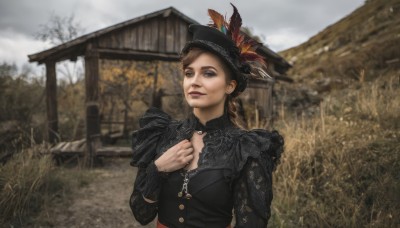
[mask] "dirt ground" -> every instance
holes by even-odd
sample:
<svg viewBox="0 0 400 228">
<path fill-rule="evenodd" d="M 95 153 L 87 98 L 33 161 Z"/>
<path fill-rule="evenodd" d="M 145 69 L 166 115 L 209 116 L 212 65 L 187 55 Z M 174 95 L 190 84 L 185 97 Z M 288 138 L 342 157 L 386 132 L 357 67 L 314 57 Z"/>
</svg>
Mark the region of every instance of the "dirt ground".
<svg viewBox="0 0 400 228">
<path fill-rule="evenodd" d="M 128 204 L 130 195 L 132 190 L 133 182 L 136 175 L 136 168 L 129 166 L 129 159 L 120 159 L 110 159 L 104 160 L 104 166 L 94 169 L 95 177 L 87 186 L 74 190 L 74 196 L 68 206 L 58 205 L 49 213 L 50 219 L 49 227 L 88 227 L 109 228 L 116 227 L 120 228 L 135 227 L 155 227 L 154 222 L 146 226 L 141 226 L 134 218 Z"/>
</svg>

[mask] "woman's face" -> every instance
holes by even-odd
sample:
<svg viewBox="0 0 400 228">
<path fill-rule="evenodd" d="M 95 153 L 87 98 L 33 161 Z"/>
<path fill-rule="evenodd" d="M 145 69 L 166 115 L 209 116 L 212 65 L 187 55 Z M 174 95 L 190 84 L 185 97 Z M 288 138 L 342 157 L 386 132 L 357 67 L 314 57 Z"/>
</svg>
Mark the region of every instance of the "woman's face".
<svg viewBox="0 0 400 228">
<path fill-rule="evenodd" d="M 190 107 L 194 108 L 205 109 L 214 108 L 224 110 L 224 104 L 227 94 L 232 93 L 236 85 L 236 81 L 232 80 L 227 80 L 229 77 L 223 67 L 222 63 L 219 58 L 212 54 L 207 52 L 204 52 L 198 56 L 195 60 L 184 69 L 184 73 L 183 88 L 186 100 Z"/>
</svg>

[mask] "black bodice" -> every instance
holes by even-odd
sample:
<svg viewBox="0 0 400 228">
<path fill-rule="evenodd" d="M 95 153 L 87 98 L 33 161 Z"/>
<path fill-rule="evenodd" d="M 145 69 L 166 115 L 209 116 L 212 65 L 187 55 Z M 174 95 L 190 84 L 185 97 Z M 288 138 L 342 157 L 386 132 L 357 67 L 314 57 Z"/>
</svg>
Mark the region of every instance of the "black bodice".
<svg viewBox="0 0 400 228">
<path fill-rule="evenodd" d="M 161 223 L 169 227 L 179 227 L 183 225 L 178 218 L 184 219 L 184 222 L 187 227 L 212 228 L 226 227 L 231 223 L 233 203 L 231 190 L 221 171 L 222 170 L 207 170 L 197 173 L 191 179 L 188 185 L 189 192 L 193 197 L 187 198 L 178 194 L 181 190 L 183 182 L 183 172 L 178 171 L 171 173 L 168 179 L 162 186 L 158 207 L 158 218 Z"/>
<path fill-rule="evenodd" d="M 232 218 L 232 209 L 234 209 L 236 218 L 236 227 L 262 227 L 266 225 L 270 216 L 270 206 L 272 199 L 272 172 L 282 152 L 283 144 L 283 139 L 276 131 L 256 130 L 246 131 L 238 128 L 233 125 L 226 114 L 202 125 L 194 115 L 182 121 L 172 120 L 166 113 L 154 108 L 150 108 L 140 121 L 141 129 L 133 133 L 133 158 L 131 164 L 139 168 L 130 202 L 132 210 L 137 220 L 143 224 L 150 222 L 158 214 L 160 222 L 170 227 L 227 227 Z M 189 191 L 192 196 L 190 200 L 177 196 L 181 189 L 184 176 L 181 170 L 173 172 L 168 175 L 160 175 L 153 162 L 166 150 L 184 139 L 190 139 L 195 130 L 201 130 L 208 133 L 203 137 L 204 147 L 199 155 L 198 168 L 190 173 Z M 158 202 L 152 204 L 145 202 L 144 197 Z"/>
</svg>

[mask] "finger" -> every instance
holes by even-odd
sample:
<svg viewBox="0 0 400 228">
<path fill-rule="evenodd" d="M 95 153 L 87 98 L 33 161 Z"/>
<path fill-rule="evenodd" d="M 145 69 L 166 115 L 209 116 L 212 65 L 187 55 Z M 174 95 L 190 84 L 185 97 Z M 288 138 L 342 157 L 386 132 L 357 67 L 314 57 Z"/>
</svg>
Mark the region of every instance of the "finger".
<svg viewBox="0 0 400 228">
<path fill-rule="evenodd" d="M 183 149 L 186 149 L 192 147 L 192 143 L 190 141 L 186 141 L 188 142 L 185 142 L 181 145 Z"/>
<path fill-rule="evenodd" d="M 178 156 L 186 156 L 193 153 L 194 151 L 195 150 L 191 147 L 190 147 L 186 149 L 180 149 L 177 153 Z"/>
<path fill-rule="evenodd" d="M 191 154 L 189 155 L 184 158 L 185 162 L 183 163 L 187 163 L 193 160 L 194 159 L 194 155 Z"/>
<path fill-rule="evenodd" d="M 183 153 L 182 154 L 186 156 L 192 154 L 194 152 L 194 148 L 192 147 L 190 147 L 184 150 L 182 150 Z"/>
<path fill-rule="evenodd" d="M 177 145 L 181 146 L 188 142 L 188 141 L 189 140 L 185 139 L 176 144 Z"/>
<path fill-rule="evenodd" d="M 186 139 L 184 140 L 183 140 L 179 142 L 170 148 L 172 150 L 176 153 L 177 152 L 182 149 L 188 148 L 187 147 L 183 145 L 187 142 L 189 141 Z"/>
<path fill-rule="evenodd" d="M 182 148 L 187 148 L 188 147 L 187 144 L 191 142 L 186 139 L 185 139 L 181 141 L 175 145 L 175 147 Z"/>
</svg>

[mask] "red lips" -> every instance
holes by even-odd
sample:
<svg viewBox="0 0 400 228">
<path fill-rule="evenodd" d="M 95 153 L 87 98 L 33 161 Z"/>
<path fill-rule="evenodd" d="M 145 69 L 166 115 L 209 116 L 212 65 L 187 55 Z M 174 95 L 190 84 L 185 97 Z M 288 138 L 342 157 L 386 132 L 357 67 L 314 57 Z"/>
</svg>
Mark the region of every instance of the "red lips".
<svg viewBox="0 0 400 228">
<path fill-rule="evenodd" d="M 205 94 L 200 92 L 194 91 L 188 93 L 191 95 L 205 95 Z"/>
</svg>

